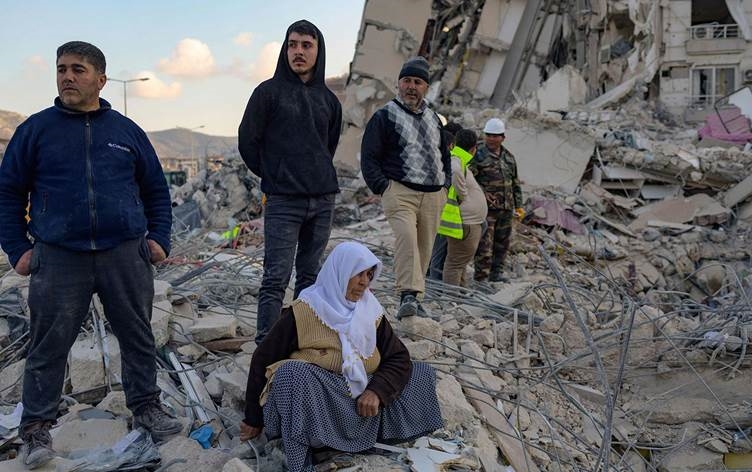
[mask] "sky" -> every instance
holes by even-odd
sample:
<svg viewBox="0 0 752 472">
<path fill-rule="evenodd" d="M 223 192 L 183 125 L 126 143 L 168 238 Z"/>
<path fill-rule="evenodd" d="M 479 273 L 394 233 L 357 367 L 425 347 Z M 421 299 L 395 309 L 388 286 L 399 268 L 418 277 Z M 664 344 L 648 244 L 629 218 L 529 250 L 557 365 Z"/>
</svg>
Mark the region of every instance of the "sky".
<svg viewBox="0 0 752 472">
<path fill-rule="evenodd" d="M 345 74 L 352 59 L 365 0 L 205 0 L 116 0 L 84 1 L 0 0 L 0 109 L 29 115 L 50 106 L 57 95 L 55 80 L 55 53 L 58 46 L 70 40 L 87 41 L 99 47 L 107 58 L 107 76 L 124 80 L 146 77 L 150 79 L 126 84 L 128 116 L 148 132 L 178 127 L 189 128 L 211 135 L 235 136 L 246 104 L 254 87 L 273 74 L 287 27 L 296 20 L 309 19 L 322 31 L 326 45 L 326 77 Z M 110 80 L 100 94 L 118 111 L 123 112 L 123 84 Z"/>
</svg>

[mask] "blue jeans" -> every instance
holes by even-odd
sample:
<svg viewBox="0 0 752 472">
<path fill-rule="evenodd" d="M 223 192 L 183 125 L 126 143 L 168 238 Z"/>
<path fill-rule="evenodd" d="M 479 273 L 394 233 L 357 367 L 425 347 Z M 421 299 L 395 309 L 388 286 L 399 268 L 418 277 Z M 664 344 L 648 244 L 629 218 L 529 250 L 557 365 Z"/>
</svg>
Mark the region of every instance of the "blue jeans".
<svg viewBox="0 0 752 472">
<path fill-rule="evenodd" d="M 258 301 L 256 344 L 261 342 L 279 317 L 285 292 L 291 277 L 293 262 L 295 262 L 296 276 L 294 294 L 296 298 L 301 291 L 314 283 L 320 267 L 322 257 L 330 236 L 334 213 L 335 193 L 320 196 L 308 197 L 281 195 L 268 195 L 264 211 L 264 272 Z"/>
<path fill-rule="evenodd" d="M 156 384 L 156 348 L 150 324 L 154 292 L 153 275 L 149 250 L 144 238 L 124 242 L 112 249 L 93 252 L 77 252 L 38 242 L 33 247 L 28 301 L 30 310 L 30 345 L 24 371 L 22 428 L 39 421 L 55 421 L 63 385 L 67 356 L 88 314 L 92 295 L 97 292 L 102 303 L 107 320 L 120 345 L 122 366 L 122 378 L 127 407 L 134 413 L 143 406 L 158 399 L 160 391 Z"/>
</svg>

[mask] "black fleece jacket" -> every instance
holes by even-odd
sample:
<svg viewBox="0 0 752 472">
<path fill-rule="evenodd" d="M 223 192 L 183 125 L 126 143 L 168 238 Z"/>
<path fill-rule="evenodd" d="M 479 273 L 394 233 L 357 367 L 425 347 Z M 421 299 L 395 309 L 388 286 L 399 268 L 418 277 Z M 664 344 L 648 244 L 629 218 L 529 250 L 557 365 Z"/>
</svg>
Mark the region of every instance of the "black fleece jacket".
<svg viewBox="0 0 752 472">
<path fill-rule="evenodd" d="M 290 33 L 288 28 L 278 61 L 274 76 L 257 86 L 249 100 L 239 128 L 239 151 L 248 168 L 261 179 L 261 190 L 267 194 L 280 194 L 298 196 L 316 196 L 334 193 L 339 191 L 333 157 L 339 140 L 342 117 L 341 106 L 337 98 L 325 85 L 325 47 L 323 35 L 316 27 L 318 35 L 318 53 L 313 77 L 305 84 L 290 67 L 287 58 L 287 39 Z"/>
</svg>

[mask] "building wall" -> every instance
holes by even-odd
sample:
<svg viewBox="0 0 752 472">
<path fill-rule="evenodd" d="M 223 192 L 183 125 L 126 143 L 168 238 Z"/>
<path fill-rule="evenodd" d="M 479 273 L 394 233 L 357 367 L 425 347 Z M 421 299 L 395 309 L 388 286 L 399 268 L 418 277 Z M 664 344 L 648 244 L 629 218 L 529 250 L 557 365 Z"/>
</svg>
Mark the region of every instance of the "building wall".
<svg viewBox="0 0 752 472">
<path fill-rule="evenodd" d="M 689 29 L 692 16 L 692 0 L 673 0 L 663 2 L 664 20 L 663 28 L 664 36 L 664 54 L 660 73 L 660 98 L 669 111 L 677 117 L 690 121 L 701 121 L 712 110 L 712 106 L 691 106 L 693 87 L 693 70 L 707 66 L 736 66 L 735 89 L 746 85 L 743 80 L 744 71 L 752 68 L 752 43 L 742 39 L 729 41 L 715 40 L 703 40 L 700 48 L 694 47 L 695 51 L 703 50 L 703 53 L 688 53 L 687 45 L 691 40 Z M 744 5 L 748 22 L 752 23 L 752 0 L 745 0 Z M 733 51 L 738 44 L 742 51 Z M 693 46 L 700 44 L 695 40 Z"/>
</svg>

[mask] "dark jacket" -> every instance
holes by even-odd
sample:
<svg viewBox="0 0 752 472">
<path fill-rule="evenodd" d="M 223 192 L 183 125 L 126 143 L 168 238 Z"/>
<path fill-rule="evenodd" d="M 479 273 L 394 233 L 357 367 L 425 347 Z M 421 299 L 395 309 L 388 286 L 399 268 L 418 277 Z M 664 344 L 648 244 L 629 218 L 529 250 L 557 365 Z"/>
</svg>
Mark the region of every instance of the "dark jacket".
<svg viewBox="0 0 752 472">
<path fill-rule="evenodd" d="M 157 156 L 144 131 L 128 118 L 111 109 L 110 104 L 101 98 L 99 110 L 87 113 L 66 109 L 57 97 L 54 106 L 33 115 L 18 127 L 9 143 L 0 168 L 0 244 L 14 266 L 25 251 L 32 248 L 27 231 L 38 241 L 76 251 L 92 251 L 110 249 L 127 240 L 139 238 L 147 234 L 168 253 L 170 249 L 171 203 L 168 187 Z M 27 226 L 24 216 L 30 193 L 30 222 Z"/>
<path fill-rule="evenodd" d="M 282 310 L 280 318 L 274 325 L 264 340 L 254 353 L 252 358 L 246 392 L 245 419 L 246 424 L 257 427 L 263 426 L 263 409 L 258 402 L 266 383 L 266 367 L 289 357 L 291 353 L 298 350 L 297 329 L 293 309 L 288 306 Z M 383 406 L 388 406 L 399 397 L 410 378 L 412 371 L 412 365 L 408 350 L 393 331 L 385 316 L 381 321 L 377 329 L 376 347 L 381 357 L 379 367 L 373 374 L 366 388 L 377 394 Z"/>
<path fill-rule="evenodd" d="M 248 168 L 261 179 L 261 190 L 267 194 L 280 194 L 306 196 L 316 196 L 334 193 L 339 191 L 333 157 L 339 140 L 342 117 L 341 106 L 337 98 L 325 85 L 325 48 L 323 36 L 318 30 L 318 54 L 313 77 L 305 84 L 289 66 L 287 56 L 287 41 L 290 31 L 286 34 L 273 78 L 263 82 L 252 92 L 239 128 L 239 151 Z"/>
<path fill-rule="evenodd" d="M 375 113 L 369 121 L 365 129 L 361 145 L 361 168 L 364 179 L 373 193 L 381 195 L 386 189 L 390 180 L 395 180 L 416 191 L 433 192 L 451 186 L 451 163 L 447 143 L 441 129 L 441 123 L 436 113 L 425 105 L 421 111 L 414 112 L 401 103 L 399 98 L 395 98 Z"/>
</svg>

